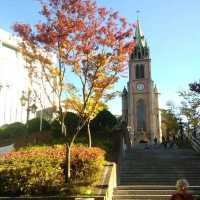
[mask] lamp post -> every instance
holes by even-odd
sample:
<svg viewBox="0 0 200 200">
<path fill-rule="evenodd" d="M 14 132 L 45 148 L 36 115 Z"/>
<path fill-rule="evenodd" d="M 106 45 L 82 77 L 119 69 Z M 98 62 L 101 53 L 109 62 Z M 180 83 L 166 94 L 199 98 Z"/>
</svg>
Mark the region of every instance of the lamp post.
<svg viewBox="0 0 200 200">
<path fill-rule="evenodd" d="M 131 126 L 127 126 L 127 128 L 129 135 L 132 148 L 134 144 L 134 134 L 133 130 Z"/>
<path fill-rule="evenodd" d="M 11 86 L 7 84 L 6 86 L 5 84 L 4 88 L 2 84 L 2 88 L 3 88 L 7 89 L 5 90 L 4 101 L 4 125 L 6 122 L 6 118 L 7 104 L 7 93 L 10 87 Z"/>
<path fill-rule="evenodd" d="M 3 86 L 0 82 L 0 93 L 1 91 L 3 87 Z"/>
</svg>

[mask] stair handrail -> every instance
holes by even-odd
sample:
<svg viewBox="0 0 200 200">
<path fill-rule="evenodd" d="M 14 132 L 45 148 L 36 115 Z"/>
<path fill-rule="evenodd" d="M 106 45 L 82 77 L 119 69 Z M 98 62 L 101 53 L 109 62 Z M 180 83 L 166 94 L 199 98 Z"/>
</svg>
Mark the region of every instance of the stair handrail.
<svg viewBox="0 0 200 200">
<path fill-rule="evenodd" d="M 200 139 L 193 136 L 191 136 L 191 141 L 192 147 L 193 147 L 195 151 L 200 152 Z"/>
<path fill-rule="evenodd" d="M 122 123 L 122 141 L 124 142 L 124 146 L 125 146 L 124 150 L 131 150 L 131 140 L 130 135 L 128 130 L 127 125 L 126 123 Z"/>
<path fill-rule="evenodd" d="M 124 157 L 127 150 L 130 151 L 131 149 L 131 142 L 128 130 L 127 131 L 127 127 L 126 123 L 122 122 L 121 127 L 120 135 L 120 139 L 119 152 L 117 160 L 117 168 L 116 172 L 117 178 L 117 184 L 119 184 L 119 178 L 121 165 L 123 157 Z"/>
</svg>

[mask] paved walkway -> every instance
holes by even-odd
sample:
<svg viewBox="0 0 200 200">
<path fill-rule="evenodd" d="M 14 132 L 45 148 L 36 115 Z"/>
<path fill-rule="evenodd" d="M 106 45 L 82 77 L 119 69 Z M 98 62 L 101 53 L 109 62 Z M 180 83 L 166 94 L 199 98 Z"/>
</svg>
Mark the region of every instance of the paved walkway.
<svg viewBox="0 0 200 200">
<path fill-rule="evenodd" d="M 14 144 L 12 144 L 7 146 L 1 147 L 0 148 L 0 155 L 7 153 L 13 150 L 14 150 Z"/>
</svg>

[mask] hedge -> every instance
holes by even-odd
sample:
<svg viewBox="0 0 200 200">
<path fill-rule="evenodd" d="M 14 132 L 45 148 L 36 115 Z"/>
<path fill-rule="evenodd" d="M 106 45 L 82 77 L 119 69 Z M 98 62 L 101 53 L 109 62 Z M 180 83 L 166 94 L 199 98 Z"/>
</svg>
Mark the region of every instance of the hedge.
<svg viewBox="0 0 200 200">
<path fill-rule="evenodd" d="M 1 126 L 0 136 L 3 140 L 5 138 L 16 137 L 26 134 L 27 132 L 26 126 L 22 123 L 18 122 L 14 122 L 14 123 L 9 124 L 2 127 Z"/>
<path fill-rule="evenodd" d="M 41 121 L 40 118 L 34 118 L 32 119 L 27 122 L 28 132 L 31 133 L 37 132 L 40 131 L 40 125 Z M 43 131 L 50 130 L 51 128 L 51 127 L 48 121 L 44 119 L 42 119 L 42 129 Z"/>
<path fill-rule="evenodd" d="M 45 195 L 58 194 L 65 190 L 64 175 L 64 171 L 63 167 L 65 164 L 65 152 L 63 147 L 46 147 L 42 148 L 34 148 L 20 151 L 12 152 L 0 157 L 0 196 L 11 195 L 15 196 L 22 195 Z M 94 148 L 78 147 L 76 146 L 72 148 L 71 154 L 72 163 L 71 161 L 72 170 L 71 172 L 72 176 L 71 183 L 93 184 L 96 180 L 97 181 L 101 174 L 101 170 L 103 165 L 104 159 L 104 151 L 98 148 Z"/>
<path fill-rule="evenodd" d="M 80 147 L 76 148 L 73 148 L 72 151 L 72 173 L 73 181 L 76 183 L 80 183 L 89 184 L 93 183 L 97 181 L 101 175 L 103 165 L 104 161 L 104 156 L 105 152 L 102 149 L 98 148 L 93 148 Z"/>
</svg>

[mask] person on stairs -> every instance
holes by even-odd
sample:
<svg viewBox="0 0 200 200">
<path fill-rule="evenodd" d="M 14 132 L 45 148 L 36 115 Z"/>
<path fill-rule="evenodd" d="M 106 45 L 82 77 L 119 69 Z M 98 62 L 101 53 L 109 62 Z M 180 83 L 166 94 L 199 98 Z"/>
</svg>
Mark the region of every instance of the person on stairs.
<svg viewBox="0 0 200 200">
<path fill-rule="evenodd" d="M 176 193 L 171 196 L 170 200 L 197 200 L 188 192 L 188 188 L 189 184 L 187 180 L 185 179 L 179 179 L 178 181 L 177 179 L 176 188 Z"/>
</svg>

